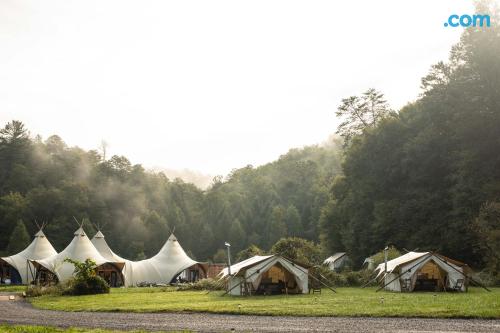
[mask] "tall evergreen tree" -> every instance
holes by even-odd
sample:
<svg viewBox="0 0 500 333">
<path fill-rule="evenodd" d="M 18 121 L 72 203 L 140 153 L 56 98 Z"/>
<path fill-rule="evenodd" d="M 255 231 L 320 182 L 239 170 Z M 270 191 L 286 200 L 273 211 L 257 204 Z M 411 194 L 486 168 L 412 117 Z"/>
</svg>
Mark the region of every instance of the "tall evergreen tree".
<svg viewBox="0 0 500 333">
<path fill-rule="evenodd" d="M 30 243 L 30 237 L 27 230 L 25 225 L 22 220 L 18 220 L 14 229 L 10 237 L 9 242 L 7 248 L 9 255 L 12 255 L 20 252 L 26 248 Z"/>
</svg>

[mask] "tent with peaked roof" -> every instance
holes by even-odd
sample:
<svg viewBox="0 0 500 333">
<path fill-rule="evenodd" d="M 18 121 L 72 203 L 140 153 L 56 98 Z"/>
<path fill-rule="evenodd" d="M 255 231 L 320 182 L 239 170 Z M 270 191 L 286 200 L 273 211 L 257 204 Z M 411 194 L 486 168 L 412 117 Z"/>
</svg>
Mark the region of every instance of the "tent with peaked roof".
<svg viewBox="0 0 500 333">
<path fill-rule="evenodd" d="M 87 236 L 82 227 L 81 227 L 74 233 L 74 237 L 70 244 L 61 252 L 50 257 L 38 260 L 32 260 L 37 270 L 37 279 L 52 274 L 57 278 L 57 281 L 62 282 L 66 281 L 72 277 L 75 270 L 74 265 L 64 261 L 68 258 L 82 262 L 88 259 L 93 260 L 98 267 L 97 272 L 100 276 L 109 273 L 110 277 L 113 277 L 113 281 L 108 281 L 112 285 L 121 285 L 123 280 L 122 271 L 125 262 L 111 261 L 102 256 Z"/>
<path fill-rule="evenodd" d="M 408 252 L 408 253 L 387 262 L 387 272 L 385 268 L 385 263 L 380 264 L 375 270 L 377 277 L 382 278 L 385 289 L 392 291 L 443 290 L 449 290 L 466 291 L 471 271 L 469 267 L 463 263 L 433 252 Z"/>
<path fill-rule="evenodd" d="M 56 251 L 48 240 L 42 230 L 41 228 L 35 235 L 33 240 L 27 248 L 17 254 L 7 257 L 0 258 L 0 263 L 7 263 L 10 267 L 9 276 L 13 283 L 19 282 L 23 284 L 29 284 L 33 279 L 32 273 L 35 270 L 29 260 L 43 259 L 57 254 Z M 13 279 L 13 276 L 17 273 L 18 275 L 18 279 Z M 12 272 L 12 268 L 16 270 L 18 272 Z M 2 275 L 4 275 L 2 271 Z"/>
<path fill-rule="evenodd" d="M 269 255 L 265 256 L 255 256 L 233 265 L 229 269 L 225 268 L 220 274 L 220 279 L 226 279 L 227 283 L 227 293 L 234 295 L 241 295 L 259 293 L 265 294 L 282 293 L 308 293 L 309 272 L 307 267 L 288 259 L 278 255 Z"/>
<path fill-rule="evenodd" d="M 125 263 L 124 274 L 126 286 L 134 286 L 141 283 L 164 284 L 168 284 L 175 278 L 185 270 L 200 263 L 191 259 L 185 252 L 174 235 L 172 233 L 159 252 L 151 258 L 139 261 L 132 261 L 121 258 L 112 251 L 105 240 L 104 235 L 100 231 L 93 237 L 92 241 L 101 255 L 111 261 L 112 260 Z"/>
<path fill-rule="evenodd" d="M 349 261 L 349 257 L 348 257 L 346 252 L 338 252 L 324 260 L 323 263 L 325 265 L 332 271 L 338 271 L 346 267 Z"/>
<path fill-rule="evenodd" d="M 130 282 L 132 279 L 131 272 L 132 274 L 132 266 L 133 262 L 127 259 L 121 257 L 113 252 L 106 241 L 103 233 L 99 229 L 98 231 L 91 240 L 92 243 L 100 254 L 107 260 L 114 263 L 124 263 L 124 266 L 122 272 L 124 279 L 124 285 L 127 286 L 131 285 Z"/>
</svg>

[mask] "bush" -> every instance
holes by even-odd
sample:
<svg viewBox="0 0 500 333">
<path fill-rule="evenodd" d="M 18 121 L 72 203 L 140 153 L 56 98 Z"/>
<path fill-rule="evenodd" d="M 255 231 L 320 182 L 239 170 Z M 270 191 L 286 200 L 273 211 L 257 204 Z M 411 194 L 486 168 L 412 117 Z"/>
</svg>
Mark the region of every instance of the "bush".
<svg viewBox="0 0 500 333">
<path fill-rule="evenodd" d="M 75 279 L 71 280 L 68 284 L 68 288 L 65 289 L 63 293 L 65 295 L 81 295 L 102 294 L 109 293 L 110 289 L 109 285 L 107 283 L 104 279 L 99 276 L 93 275 L 95 276 L 89 276 L 86 280 L 80 279 Z"/>
<path fill-rule="evenodd" d="M 55 284 L 57 285 L 47 286 L 36 286 L 32 285 L 27 288 L 26 292 L 26 296 L 29 297 L 37 297 L 45 295 L 58 296 L 63 295 L 67 286 L 62 284 Z"/>
<path fill-rule="evenodd" d="M 479 273 L 473 275 L 474 280 L 476 280 L 489 287 L 496 287 L 500 286 L 500 274 L 494 274 L 487 270 L 484 270 Z M 471 286 L 475 284 L 471 282 Z"/>
<path fill-rule="evenodd" d="M 316 278 L 320 278 L 321 281 L 326 284 L 333 287 L 347 287 L 362 286 L 366 284 L 371 281 L 372 277 L 371 272 L 365 270 L 357 271 L 344 271 L 339 273 L 329 270 L 327 267 L 321 266 L 319 267 L 315 267 L 311 274 L 313 274 Z"/>
<path fill-rule="evenodd" d="M 224 290 L 224 284 L 220 281 L 209 278 L 205 279 L 201 279 L 194 283 L 190 283 L 182 284 L 179 285 L 177 290 L 181 291 L 194 290 Z"/>
</svg>

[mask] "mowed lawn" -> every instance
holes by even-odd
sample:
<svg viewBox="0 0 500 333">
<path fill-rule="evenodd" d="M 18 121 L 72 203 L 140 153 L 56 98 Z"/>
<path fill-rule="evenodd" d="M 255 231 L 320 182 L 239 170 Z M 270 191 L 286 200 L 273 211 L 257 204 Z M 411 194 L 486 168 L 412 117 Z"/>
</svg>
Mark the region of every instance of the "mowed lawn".
<svg viewBox="0 0 500 333">
<path fill-rule="evenodd" d="M 0 285 L 0 293 L 5 292 L 22 292 L 26 290 L 26 286 L 24 285 Z"/>
<path fill-rule="evenodd" d="M 0 325 L 0 332 L 5 333 L 126 333 L 146 333 L 146 331 L 121 331 L 111 330 L 95 329 L 73 328 L 65 328 L 67 329 L 60 328 L 40 326 L 22 326 L 18 325 L 14 326 Z M 180 331 L 183 332 L 189 332 L 187 331 Z M 150 333 L 155 333 L 153 332 L 147 332 Z"/>
<path fill-rule="evenodd" d="M 500 288 L 493 288 L 491 293 L 479 288 L 470 288 L 468 293 L 405 293 L 377 292 L 372 288 L 367 289 L 355 288 L 339 288 L 336 294 L 325 288 L 321 294 L 240 297 L 234 296 L 222 296 L 222 292 L 186 291 L 174 291 L 170 289 L 152 288 L 130 288 L 126 289 L 112 289 L 111 293 L 106 295 L 78 296 L 44 296 L 31 299 L 32 304 L 36 307 L 44 309 L 71 311 L 110 311 L 133 312 L 200 312 L 261 315 L 314 316 L 368 316 L 401 317 L 449 317 L 472 318 L 500 318 Z"/>
</svg>

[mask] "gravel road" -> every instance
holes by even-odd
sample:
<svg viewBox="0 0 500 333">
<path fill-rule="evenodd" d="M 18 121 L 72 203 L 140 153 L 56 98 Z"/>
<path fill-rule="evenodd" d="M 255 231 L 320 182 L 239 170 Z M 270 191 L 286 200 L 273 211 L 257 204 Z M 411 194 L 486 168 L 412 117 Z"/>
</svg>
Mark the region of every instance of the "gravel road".
<svg viewBox="0 0 500 333">
<path fill-rule="evenodd" d="M 233 330 L 239 332 L 381 332 L 417 332 L 421 333 L 440 332 L 495 332 L 500 333 L 500 320 L 430 319 L 380 318 L 313 317 L 281 317 L 238 315 L 223 315 L 199 313 L 137 313 L 67 312 L 43 310 L 36 309 L 22 299 L 13 300 L 0 300 L 0 324 L 15 324 L 42 325 L 64 327 L 87 327 L 91 328 L 159 330 L 189 330 L 203 332 L 227 332 Z"/>
</svg>

